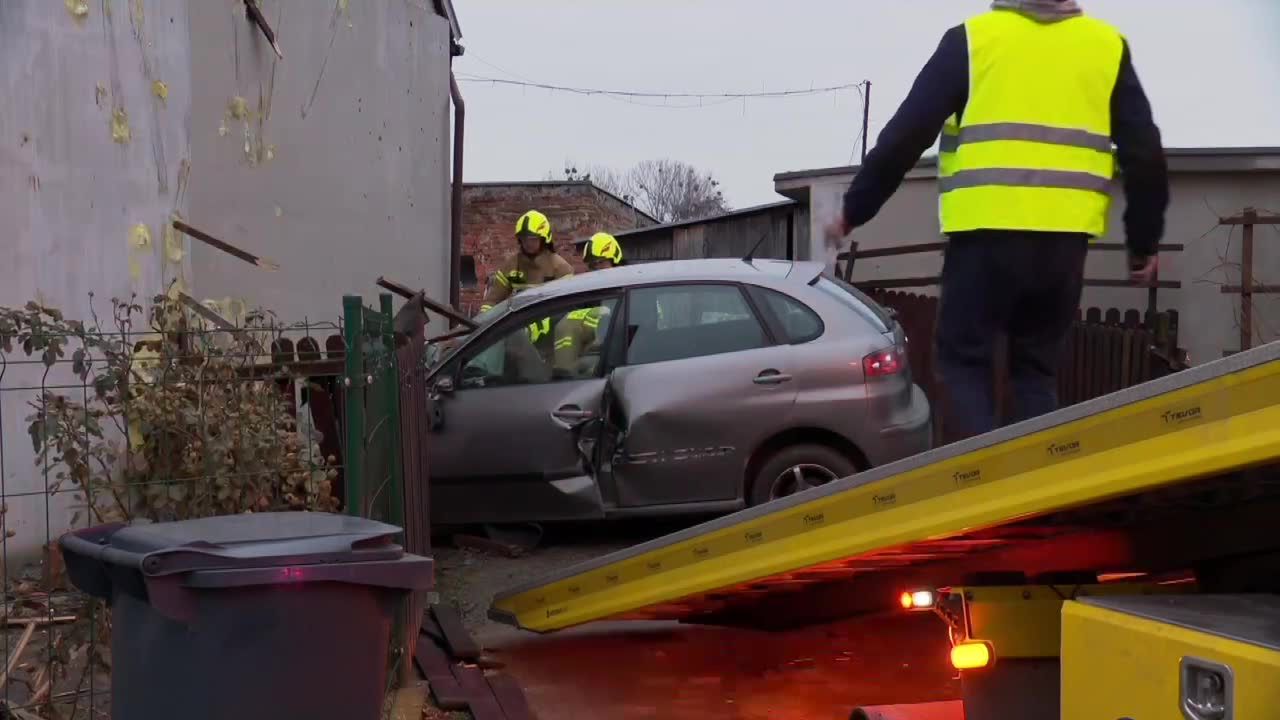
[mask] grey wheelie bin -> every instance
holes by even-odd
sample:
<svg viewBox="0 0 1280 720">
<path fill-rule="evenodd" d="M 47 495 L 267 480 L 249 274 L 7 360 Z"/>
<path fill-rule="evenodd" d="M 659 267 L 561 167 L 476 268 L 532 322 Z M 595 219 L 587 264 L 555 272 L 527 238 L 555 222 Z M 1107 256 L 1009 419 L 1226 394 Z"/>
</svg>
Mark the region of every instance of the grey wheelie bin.
<svg viewBox="0 0 1280 720">
<path fill-rule="evenodd" d="M 302 512 L 247 514 L 165 523 L 102 526 L 68 534 L 61 541 L 70 579 L 84 592 L 107 600 L 112 608 L 112 716 L 118 720 L 279 720 L 286 717 L 313 720 L 372 720 L 380 716 L 386 683 L 391 631 L 400 604 L 410 592 L 431 588 L 434 570 L 430 559 L 406 554 L 394 540 L 398 527 L 341 515 Z"/>
</svg>

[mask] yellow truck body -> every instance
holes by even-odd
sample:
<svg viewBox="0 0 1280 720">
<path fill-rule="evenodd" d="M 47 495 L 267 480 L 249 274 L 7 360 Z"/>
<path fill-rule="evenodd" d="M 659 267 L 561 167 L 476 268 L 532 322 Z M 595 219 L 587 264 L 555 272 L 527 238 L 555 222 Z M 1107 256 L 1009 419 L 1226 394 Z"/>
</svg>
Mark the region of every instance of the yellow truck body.
<svg viewBox="0 0 1280 720">
<path fill-rule="evenodd" d="M 1136 720 L 1256 720 L 1280 717 L 1280 598 L 1273 596 L 1227 596 L 1191 595 L 1185 596 L 1089 598 L 1064 604 L 1062 616 L 1061 686 L 1061 720 L 1089 720 L 1129 718 Z"/>
</svg>

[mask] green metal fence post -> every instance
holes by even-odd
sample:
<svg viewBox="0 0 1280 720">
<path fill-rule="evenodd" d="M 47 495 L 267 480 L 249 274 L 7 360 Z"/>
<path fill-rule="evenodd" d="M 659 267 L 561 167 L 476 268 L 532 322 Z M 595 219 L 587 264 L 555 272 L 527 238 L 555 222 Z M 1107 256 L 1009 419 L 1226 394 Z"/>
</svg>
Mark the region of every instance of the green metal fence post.
<svg viewBox="0 0 1280 720">
<path fill-rule="evenodd" d="M 394 330 L 394 313 L 392 296 L 386 292 L 379 295 L 381 311 L 386 321 L 383 327 L 382 340 L 390 358 L 381 383 L 385 407 L 388 414 L 388 436 L 387 449 L 390 455 L 390 482 L 388 502 L 389 522 L 401 528 L 405 527 L 404 487 L 403 483 L 401 421 L 399 397 L 399 369 Z"/>
<path fill-rule="evenodd" d="M 363 475 L 365 456 L 365 381 L 363 347 L 363 309 L 361 296 L 343 296 L 344 335 L 345 345 L 345 371 L 344 384 L 346 391 L 345 407 L 346 423 L 346 451 L 344 460 L 344 497 L 346 514 L 357 516 L 366 516 L 366 500 L 363 485 Z"/>
</svg>

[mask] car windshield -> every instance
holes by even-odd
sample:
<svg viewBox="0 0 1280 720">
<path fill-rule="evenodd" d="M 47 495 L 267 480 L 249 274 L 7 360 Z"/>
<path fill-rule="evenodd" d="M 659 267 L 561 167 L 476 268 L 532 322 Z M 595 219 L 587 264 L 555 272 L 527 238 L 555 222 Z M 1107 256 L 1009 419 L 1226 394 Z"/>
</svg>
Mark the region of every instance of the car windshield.
<svg viewBox="0 0 1280 720">
<path fill-rule="evenodd" d="M 882 307 L 867 295 L 851 285 L 837 278 L 823 274 L 815 279 L 811 284 L 864 317 L 881 332 L 887 332 L 895 324 L 892 316 Z"/>
<path fill-rule="evenodd" d="M 483 311 L 472 318 L 479 328 L 488 324 L 505 312 L 511 303 L 511 298 L 502 301 L 488 309 Z"/>
<path fill-rule="evenodd" d="M 426 360 L 427 366 L 433 368 L 441 362 L 450 352 L 461 344 L 474 330 L 469 332 L 460 327 L 457 333 L 451 332 L 434 340 L 427 340 Z M 509 298 L 476 315 L 471 319 L 477 324 L 476 331 L 490 324 L 503 315 L 510 306 L 511 298 Z"/>
</svg>

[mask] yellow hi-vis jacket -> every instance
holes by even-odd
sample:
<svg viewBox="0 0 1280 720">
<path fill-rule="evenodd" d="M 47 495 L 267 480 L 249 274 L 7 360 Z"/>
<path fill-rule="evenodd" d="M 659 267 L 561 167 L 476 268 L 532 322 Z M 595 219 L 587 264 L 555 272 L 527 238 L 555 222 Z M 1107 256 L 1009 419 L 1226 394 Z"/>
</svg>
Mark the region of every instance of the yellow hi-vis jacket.
<svg viewBox="0 0 1280 720">
<path fill-rule="evenodd" d="M 938 159 L 941 227 L 945 234 L 976 230 L 1013 230 L 1105 234 L 1115 165 L 1111 137 L 1111 102 L 1122 59 L 1124 43 L 1119 31 L 1098 20 L 1082 16 L 1045 24 L 1013 11 L 995 10 L 965 22 L 969 56 L 970 93 L 962 117 L 952 117 L 943 128 Z"/>
<path fill-rule="evenodd" d="M 555 326 L 554 367 L 558 372 L 576 376 L 578 372 L 578 362 L 583 353 L 598 341 L 600 323 L 608 321 L 608 308 L 601 306 L 580 309 L 571 311 Z"/>
<path fill-rule="evenodd" d="M 518 251 L 505 258 L 493 275 L 493 281 L 487 291 L 481 309 L 481 313 L 526 288 L 573 275 L 573 268 L 563 257 L 551 250 L 544 250 L 532 259 Z"/>
</svg>

